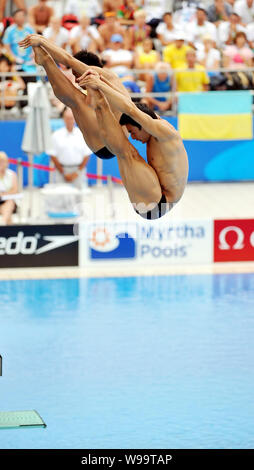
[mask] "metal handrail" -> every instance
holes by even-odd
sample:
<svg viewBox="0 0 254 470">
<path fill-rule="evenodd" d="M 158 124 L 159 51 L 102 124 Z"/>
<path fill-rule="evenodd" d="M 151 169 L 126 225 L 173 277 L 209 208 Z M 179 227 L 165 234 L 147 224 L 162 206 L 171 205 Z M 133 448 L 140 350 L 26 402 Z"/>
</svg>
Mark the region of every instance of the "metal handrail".
<svg viewBox="0 0 254 470">
<path fill-rule="evenodd" d="M 26 72 L 17 70 L 13 72 L 0 72 L 0 77 L 5 76 L 13 76 L 17 75 L 22 76 L 30 76 L 45 77 L 46 75 L 45 71 L 41 68 L 36 72 Z M 204 72 L 212 72 L 216 73 L 221 72 L 240 72 L 238 71 L 245 72 L 254 72 L 254 67 L 247 67 L 243 69 L 235 68 L 230 67 L 230 68 L 221 67 L 219 68 L 204 68 Z M 140 69 L 130 68 L 128 70 L 128 74 L 133 75 L 144 73 L 153 74 L 159 73 L 154 70 L 148 69 Z M 169 75 L 173 75 L 176 72 L 191 71 L 195 72 L 195 69 L 188 68 L 181 68 L 177 69 L 172 69 L 168 70 Z"/>
<path fill-rule="evenodd" d="M 35 72 L 26 72 L 22 71 L 6 72 L 0 72 L 0 85 L 7 77 L 35 77 L 44 80 L 46 76 L 45 72 L 41 67 Z M 133 98 L 144 98 L 149 97 L 153 98 L 160 97 L 164 97 L 168 100 L 171 96 L 174 102 L 174 98 L 178 96 L 182 93 L 172 89 L 171 91 L 167 92 L 135 92 L 129 94 Z M 10 100 L 18 102 L 21 101 L 28 101 L 28 95 L 21 95 L 10 97 L 5 97 L 3 88 L 0 92 L 0 119 L 4 119 L 5 109 L 4 103 L 6 100 Z M 216 69 L 205 69 L 205 72 L 221 73 L 244 72 L 250 73 L 254 72 L 254 67 L 249 67 L 244 69 L 234 68 L 236 69 L 228 68 L 224 68 L 223 67 Z M 146 69 L 129 69 L 127 74 L 134 76 L 144 73 L 154 75 L 157 73 L 159 73 L 154 70 Z M 173 76 L 177 73 L 182 72 L 194 72 L 197 70 L 191 69 L 184 69 L 172 69 L 168 71 L 169 76 Z M 166 112 L 165 114 L 170 115 L 176 115 L 178 110 L 173 107 L 173 109 Z M 250 90 L 251 94 L 254 95 L 254 90 Z"/>
</svg>

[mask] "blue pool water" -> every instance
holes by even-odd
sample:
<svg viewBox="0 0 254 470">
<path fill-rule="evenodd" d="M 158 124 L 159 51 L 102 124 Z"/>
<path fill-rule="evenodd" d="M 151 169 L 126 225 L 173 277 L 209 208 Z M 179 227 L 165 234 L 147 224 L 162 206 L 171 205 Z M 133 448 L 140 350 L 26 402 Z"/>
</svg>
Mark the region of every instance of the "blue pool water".
<svg viewBox="0 0 254 470">
<path fill-rule="evenodd" d="M 253 366 L 254 352 L 254 274 L 205 275 L 95 279 L 0 281 L 0 353 L 3 357 L 3 375 L 0 379 L 0 411 L 36 409 L 47 423 L 47 429 L 26 429 L 0 430 L 0 448 L 76 448 L 80 449 L 113 448 L 254 448 L 253 424 L 254 420 L 253 390 L 254 386 Z"/>
</svg>

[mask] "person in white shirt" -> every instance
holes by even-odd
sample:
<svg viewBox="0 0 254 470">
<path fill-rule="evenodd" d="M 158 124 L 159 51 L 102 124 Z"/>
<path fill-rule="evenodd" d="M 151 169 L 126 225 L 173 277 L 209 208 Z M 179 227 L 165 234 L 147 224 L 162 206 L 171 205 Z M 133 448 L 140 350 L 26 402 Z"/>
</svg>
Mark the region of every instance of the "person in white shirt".
<svg viewBox="0 0 254 470">
<path fill-rule="evenodd" d="M 12 170 L 8 168 L 8 158 L 5 152 L 0 151 L 0 214 L 2 217 L 2 225 L 10 225 L 12 221 L 12 214 L 15 210 L 16 206 L 15 201 L 11 199 L 5 200 L 4 197 L 5 196 L 18 193 L 18 184 L 17 177 L 16 173 Z"/>
<path fill-rule="evenodd" d="M 254 21 L 254 0 L 237 0 L 234 6 L 234 10 L 238 13 L 241 18 L 243 23 L 247 24 Z"/>
<path fill-rule="evenodd" d="M 87 184 L 84 170 L 92 153 L 91 149 L 86 144 L 79 128 L 75 126 L 75 121 L 71 109 L 66 107 L 63 111 L 62 115 L 64 122 L 64 126 L 56 131 L 52 135 L 52 142 L 51 157 L 56 169 L 55 179 L 57 183 L 70 183 L 79 189 L 81 189 Z"/>
<path fill-rule="evenodd" d="M 123 48 L 123 37 L 119 34 L 114 34 L 111 38 L 111 48 L 106 50 L 102 54 L 102 59 L 106 60 L 106 65 L 104 66 L 111 68 L 117 75 L 122 77 L 125 75 L 129 74 L 129 69 L 131 68 L 133 61 L 133 56 L 132 52 Z"/>
<path fill-rule="evenodd" d="M 225 21 L 221 22 L 218 26 L 217 32 L 218 36 L 218 46 L 220 47 L 224 47 L 225 45 L 229 45 L 234 43 L 235 37 L 237 33 L 237 32 L 241 31 L 246 32 L 246 27 L 242 24 L 241 19 L 238 13 L 234 11 L 230 14 L 229 19 L 229 21 Z"/>
<path fill-rule="evenodd" d="M 85 50 L 86 49 L 91 52 L 97 52 L 97 50 L 102 50 L 103 44 L 102 38 L 97 30 L 96 26 L 90 26 L 90 18 L 83 14 L 81 17 L 79 25 L 73 27 L 70 33 L 70 45 L 72 49 L 73 55 L 81 49 Z"/>
<path fill-rule="evenodd" d="M 207 34 L 211 37 L 215 45 L 217 40 L 217 32 L 216 27 L 214 24 L 207 20 L 207 11 L 205 6 L 200 3 L 197 7 L 195 20 L 190 22 L 186 24 L 186 35 L 189 42 L 196 48 L 202 48 L 202 37 Z"/>
<path fill-rule="evenodd" d="M 203 36 L 203 48 L 198 50 L 197 53 L 197 58 L 198 62 L 202 65 L 208 70 L 214 71 L 219 68 L 221 59 L 221 55 L 219 50 L 213 47 L 214 42 L 212 38 L 208 35 Z"/>
<path fill-rule="evenodd" d="M 163 21 L 159 23 L 159 24 L 156 29 L 156 34 L 162 45 L 162 46 L 166 46 L 171 43 L 174 42 L 177 29 L 175 24 L 173 21 L 173 17 L 171 12 L 166 12 L 163 16 Z"/>
<path fill-rule="evenodd" d="M 69 33 L 67 29 L 63 27 L 61 27 L 61 22 L 60 18 L 54 17 L 52 17 L 49 25 L 43 32 L 43 36 L 47 39 L 53 41 L 56 45 L 65 49 L 68 43 L 69 39 Z"/>
</svg>

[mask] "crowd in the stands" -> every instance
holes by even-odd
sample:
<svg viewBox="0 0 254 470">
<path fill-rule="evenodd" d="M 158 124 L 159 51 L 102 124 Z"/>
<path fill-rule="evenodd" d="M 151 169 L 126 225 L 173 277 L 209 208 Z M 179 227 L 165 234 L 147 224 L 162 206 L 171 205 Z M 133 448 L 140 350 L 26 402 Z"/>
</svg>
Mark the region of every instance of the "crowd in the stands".
<svg viewBox="0 0 254 470">
<path fill-rule="evenodd" d="M 33 0 L 13 0 L 13 12 L 7 12 L 8 1 L 0 0 L 0 73 L 13 72 L 12 76 L 0 81 L 0 90 L 4 95 L 4 108 L 12 108 L 15 104 L 15 94 L 25 92 L 28 81 L 35 81 L 37 76 L 19 76 L 14 73 L 18 71 L 36 73 L 32 50 L 19 47 L 18 42 L 28 34 L 35 32 L 42 35 L 73 54 L 82 49 L 86 49 L 99 55 L 106 66 L 116 72 L 131 93 L 147 92 L 162 93 L 172 90 L 179 92 L 189 92 L 225 89 L 254 89 L 254 76 L 252 69 L 254 62 L 254 0 L 205 0 L 201 3 L 197 1 L 165 0 Z M 163 113 L 172 107 L 172 98 L 154 96 L 145 98 L 149 106 Z"/>
</svg>

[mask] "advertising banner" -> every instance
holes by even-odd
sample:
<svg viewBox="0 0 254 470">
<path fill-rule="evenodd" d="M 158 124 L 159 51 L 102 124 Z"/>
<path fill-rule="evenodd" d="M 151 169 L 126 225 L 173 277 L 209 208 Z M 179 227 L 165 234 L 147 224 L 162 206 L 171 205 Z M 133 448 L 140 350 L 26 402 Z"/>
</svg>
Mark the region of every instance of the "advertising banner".
<svg viewBox="0 0 254 470">
<path fill-rule="evenodd" d="M 229 220 L 214 220 L 214 262 L 250 261 L 254 261 L 254 219 L 235 219 Z"/>
<path fill-rule="evenodd" d="M 138 256 L 140 263 L 145 264 L 200 264 L 212 262 L 212 243 L 213 237 L 211 220 L 204 220 L 200 221 L 192 220 L 176 221 L 150 224 L 144 223 L 139 225 L 138 250 Z"/>
<path fill-rule="evenodd" d="M 21 267 L 78 266 L 78 236 L 74 235 L 72 224 L 67 225 L 53 225 L 7 226 L 1 227 L 0 234 L 0 268 Z"/>
<path fill-rule="evenodd" d="M 105 262 L 113 264 L 126 264 L 135 263 L 139 265 L 186 264 L 194 264 L 211 263 L 213 259 L 213 222 L 209 220 L 198 221 L 194 220 L 188 221 L 171 221 L 158 223 L 158 221 L 133 223 L 123 222 L 99 222 L 87 224 L 81 224 L 80 231 L 80 241 L 79 260 L 80 266 L 105 264 Z"/>
</svg>

